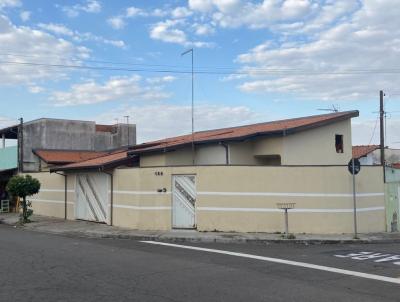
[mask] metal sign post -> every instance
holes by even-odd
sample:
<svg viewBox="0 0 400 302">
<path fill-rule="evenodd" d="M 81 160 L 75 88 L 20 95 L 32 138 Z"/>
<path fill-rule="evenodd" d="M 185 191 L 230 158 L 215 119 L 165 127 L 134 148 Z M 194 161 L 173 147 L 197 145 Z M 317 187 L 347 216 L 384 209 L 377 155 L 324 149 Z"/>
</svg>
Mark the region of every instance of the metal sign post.
<svg viewBox="0 0 400 302">
<path fill-rule="evenodd" d="M 356 193 L 356 186 L 355 175 L 359 173 L 361 168 L 361 166 L 359 160 L 357 159 L 352 158 L 348 164 L 348 169 L 349 171 L 352 175 L 353 198 L 353 211 L 354 231 L 354 238 L 356 239 L 358 238 L 357 225 L 357 212 Z"/>
<path fill-rule="evenodd" d="M 287 239 L 289 234 L 288 219 L 288 209 L 293 209 L 295 205 L 295 203 L 277 203 L 277 207 L 284 210 L 285 220 L 285 231 L 286 237 Z"/>
</svg>

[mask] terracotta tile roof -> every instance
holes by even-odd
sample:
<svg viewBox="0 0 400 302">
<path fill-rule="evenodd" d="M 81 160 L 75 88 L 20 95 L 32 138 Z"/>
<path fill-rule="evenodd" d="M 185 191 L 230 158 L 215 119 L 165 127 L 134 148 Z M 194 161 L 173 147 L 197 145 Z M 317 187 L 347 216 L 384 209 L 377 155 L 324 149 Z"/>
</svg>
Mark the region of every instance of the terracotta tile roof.
<svg viewBox="0 0 400 302">
<path fill-rule="evenodd" d="M 352 149 L 353 158 L 357 158 L 358 159 L 365 156 L 374 151 L 380 148 L 380 145 L 356 145 L 358 146 L 353 146 Z"/>
<path fill-rule="evenodd" d="M 393 168 L 400 169 L 400 163 L 393 163 L 392 166 Z"/>
<path fill-rule="evenodd" d="M 65 171 L 70 170 L 91 169 L 103 169 L 109 167 L 113 167 L 118 166 L 124 164 L 128 164 L 134 161 L 133 157 L 128 157 L 127 151 L 126 149 L 122 151 L 121 150 L 98 157 L 83 161 L 57 167 L 49 170 L 52 171 Z"/>
<path fill-rule="evenodd" d="M 47 163 L 51 164 L 72 163 L 78 162 L 90 159 L 108 154 L 110 152 L 87 151 L 62 150 L 39 149 L 32 151 L 40 158 Z"/>
<path fill-rule="evenodd" d="M 204 131 L 194 133 L 194 142 L 198 144 L 217 141 L 225 141 L 242 140 L 257 136 L 277 135 L 279 136 L 291 134 L 303 130 L 314 128 L 335 122 L 348 119 L 359 115 L 359 111 L 348 111 L 329 114 L 319 115 L 268 122 L 243 126 Z M 193 135 L 189 134 L 141 144 L 134 146 L 129 153 L 132 154 L 136 154 L 171 148 L 183 145 L 191 144 Z"/>
</svg>

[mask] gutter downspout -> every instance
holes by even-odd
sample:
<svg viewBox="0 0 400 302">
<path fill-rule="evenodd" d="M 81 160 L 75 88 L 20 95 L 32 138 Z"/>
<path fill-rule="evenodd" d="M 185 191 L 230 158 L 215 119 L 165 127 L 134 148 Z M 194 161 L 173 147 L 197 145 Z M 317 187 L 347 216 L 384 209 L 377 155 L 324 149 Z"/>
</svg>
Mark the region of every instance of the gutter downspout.
<svg viewBox="0 0 400 302">
<path fill-rule="evenodd" d="M 223 142 L 220 142 L 220 146 L 221 144 L 225 149 L 226 165 L 230 165 L 229 147 L 229 145 Z"/>
<path fill-rule="evenodd" d="M 67 192 L 68 194 L 67 189 L 67 175 L 62 173 L 57 172 L 53 172 L 59 175 L 64 176 L 64 187 L 65 185 L 64 194 L 64 220 L 67 220 Z"/>
<path fill-rule="evenodd" d="M 113 203 L 114 199 L 113 197 L 114 193 L 113 182 L 113 173 L 110 173 L 103 171 L 101 168 L 101 172 L 110 176 L 110 209 L 110 226 L 113 226 Z"/>
</svg>

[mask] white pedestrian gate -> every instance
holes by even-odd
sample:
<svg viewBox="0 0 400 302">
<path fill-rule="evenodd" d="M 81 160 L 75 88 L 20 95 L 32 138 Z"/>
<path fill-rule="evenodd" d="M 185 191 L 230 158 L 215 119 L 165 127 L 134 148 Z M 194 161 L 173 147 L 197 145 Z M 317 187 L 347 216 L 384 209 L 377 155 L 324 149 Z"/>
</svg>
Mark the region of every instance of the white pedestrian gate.
<svg viewBox="0 0 400 302">
<path fill-rule="evenodd" d="M 173 205 L 172 218 L 173 222 L 172 224 L 174 228 L 180 228 L 191 229 L 196 228 L 195 212 L 196 194 L 196 190 L 195 175 L 174 175 L 173 178 Z"/>
<path fill-rule="evenodd" d="M 109 176 L 103 173 L 89 173 L 85 174 L 78 174 L 76 177 L 76 198 L 75 215 L 76 219 L 80 219 L 85 220 L 99 222 L 108 222 L 109 214 L 109 192 L 108 194 L 110 182 Z"/>
</svg>

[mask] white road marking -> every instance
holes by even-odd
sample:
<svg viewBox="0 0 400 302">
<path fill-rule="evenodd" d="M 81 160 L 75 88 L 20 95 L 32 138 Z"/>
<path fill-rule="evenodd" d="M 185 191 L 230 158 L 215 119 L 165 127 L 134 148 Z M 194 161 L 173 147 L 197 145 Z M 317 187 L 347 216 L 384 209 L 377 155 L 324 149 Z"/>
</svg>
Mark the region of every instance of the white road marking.
<svg viewBox="0 0 400 302">
<path fill-rule="evenodd" d="M 396 265 L 400 265 L 400 261 L 396 261 L 396 260 L 400 260 L 400 255 L 388 254 L 377 253 L 367 251 L 369 252 L 364 252 L 350 253 L 343 255 L 334 255 L 335 257 L 342 258 L 347 258 L 355 260 L 362 260 L 360 261 L 368 260 L 372 260 L 377 263 L 386 262 L 391 262 Z M 381 258 L 376 260 L 375 261 L 376 258 Z"/>
<path fill-rule="evenodd" d="M 352 276 L 362 278 L 380 281 L 398 284 L 400 284 L 400 279 L 379 275 L 372 274 L 353 271 L 331 267 L 295 261 L 276 258 L 254 255 L 250 254 L 227 251 L 223 250 L 213 249 L 198 247 L 182 245 L 153 241 L 141 241 L 141 242 L 149 244 L 165 246 L 186 249 L 206 252 L 233 256 L 246 258 L 260 260 L 270 262 L 283 264 L 306 268 L 329 272 Z"/>
</svg>

